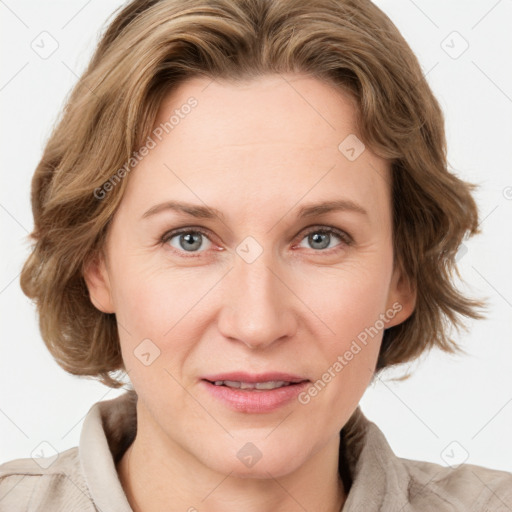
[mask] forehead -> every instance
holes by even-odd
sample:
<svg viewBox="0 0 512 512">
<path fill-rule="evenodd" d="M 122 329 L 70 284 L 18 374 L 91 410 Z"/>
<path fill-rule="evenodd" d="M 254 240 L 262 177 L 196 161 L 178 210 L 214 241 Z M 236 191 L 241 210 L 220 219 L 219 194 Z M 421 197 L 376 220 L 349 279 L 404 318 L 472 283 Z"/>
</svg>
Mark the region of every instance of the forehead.
<svg viewBox="0 0 512 512">
<path fill-rule="evenodd" d="M 169 114 L 183 106 L 192 97 L 197 98 L 197 106 L 173 128 L 174 136 L 178 144 L 181 136 L 189 138 L 192 132 L 205 148 L 214 149 L 220 145 L 251 146 L 262 144 L 319 145 L 336 149 L 340 135 L 355 131 L 356 115 L 355 103 L 350 97 L 326 83 L 304 75 L 266 75 L 256 79 L 239 82 L 214 81 L 204 78 L 195 78 L 183 83 L 176 90 L 169 92 L 162 102 L 155 123 L 155 128 L 169 120 Z"/>
<path fill-rule="evenodd" d="M 367 148 L 357 157 L 361 148 L 356 137 L 356 106 L 351 98 L 327 83 L 302 75 L 268 75 L 254 80 L 237 83 L 198 78 L 191 79 L 168 93 L 162 102 L 153 127 L 154 148 L 139 163 L 132 174 L 126 195 L 141 208 L 161 200 L 176 199 L 176 193 L 187 196 L 186 200 L 198 202 L 198 198 L 208 205 L 222 210 L 231 205 L 241 216 L 258 213 L 258 208 L 289 207 L 307 195 L 307 202 L 345 197 L 364 202 L 377 208 L 386 208 L 389 199 L 387 162 L 375 156 Z M 355 148 L 357 158 L 345 153 L 351 145 Z M 160 134 L 160 141 L 154 134 Z"/>
</svg>

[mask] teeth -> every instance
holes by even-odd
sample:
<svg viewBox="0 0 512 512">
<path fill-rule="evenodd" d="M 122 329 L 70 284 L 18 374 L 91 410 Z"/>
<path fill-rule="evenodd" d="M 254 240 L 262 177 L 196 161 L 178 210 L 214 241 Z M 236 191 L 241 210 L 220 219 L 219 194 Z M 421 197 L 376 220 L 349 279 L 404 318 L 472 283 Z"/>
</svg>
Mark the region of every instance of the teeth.
<svg viewBox="0 0 512 512">
<path fill-rule="evenodd" d="M 282 381 L 269 381 L 271 382 L 256 383 L 255 387 L 257 388 L 255 389 L 266 390 L 273 389 L 285 386 L 291 384 L 288 382 L 289 383 Z"/>
<path fill-rule="evenodd" d="M 236 388 L 241 388 L 241 382 L 233 381 L 225 381 L 222 383 L 226 386 Z"/>
<path fill-rule="evenodd" d="M 246 390 L 247 389 L 265 390 L 269 390 L 278 388 L 290 385 L 290 382 L 280 381 L 273 381 L 253 383 L 249 383 L 237 381 L 215 381 L 214 384 L 218 386 L 224 385 L 228 387 Z"/>
</svg>

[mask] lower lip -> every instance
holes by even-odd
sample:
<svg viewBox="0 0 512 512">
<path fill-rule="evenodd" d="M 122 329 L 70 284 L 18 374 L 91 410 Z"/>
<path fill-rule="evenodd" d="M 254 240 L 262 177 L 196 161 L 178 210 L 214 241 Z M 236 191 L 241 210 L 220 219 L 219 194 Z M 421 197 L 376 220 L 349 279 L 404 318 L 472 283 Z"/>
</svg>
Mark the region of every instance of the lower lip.
<svg viewBox="0 0 512 512">
<path fill-rule="evenodd" d="M 271 390 L 259 390 L 255 391 L 232 388 L 225 386 L 218 386 L 205 380 L 200 381 L 212 395 L 237 412 L 252 413 L 264 413 L 271 412 L 289 403 L 309 385 L 309 381 L 289 385 Z"/>
</svg>

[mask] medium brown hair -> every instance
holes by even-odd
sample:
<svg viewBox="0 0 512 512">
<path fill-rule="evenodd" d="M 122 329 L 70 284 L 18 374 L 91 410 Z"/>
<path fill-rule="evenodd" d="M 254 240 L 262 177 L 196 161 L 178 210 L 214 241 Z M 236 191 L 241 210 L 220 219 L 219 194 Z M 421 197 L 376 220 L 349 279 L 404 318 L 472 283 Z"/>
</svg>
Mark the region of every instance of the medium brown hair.
<svg viewBox="0 0 512 512">
<path fill-rule="evenodd" d="M 214 79 L 245 80 L 271 73 L 304 73 L 329 83 L 355 100 L 358 112 L 358 137 L 376 154 L 391 161 L 392 178 L 394 259 L 418 294 L 414 312 L 405 322 L 385 330 L 376 370 L 413 359 L 434 346 L 451 353 L 461 350 L 447 332 L 451 326 L 465 327 L 460 316 L 480 318 L 484 302 L 464 297 L 453 284 L 457 250 L 465 235 L 478 234 L 478 211 L 470 192 L 476 186 L 463 181 L 448 171 L 443 113 L 426 80 L 415 55 L 389 18 L 369 0 L 134 0 L 122 8 L 104 32 L 89 65 L 73 89 L 48 141 L 33 178 L 31 199 L 35 225 L 31 238 L 35 245 L 21 272 L 21 285 L 25 294 L 36 301 L 43 340 L 58 363 L 71 374 L 93 376 L 113 388 L 122 385 L 113 372 L 124 370 L 115 315 L 101 312 L 92 305 L 84 278 L 84 266 L 103 249 L 107 228 L 122 198 L 128 177 L 109 187 L 108 196 L 101 200 L 96 192 L 119 171 L 148 137 L 164 95 L 186 79 L 199 76 Z"/>
</svg>

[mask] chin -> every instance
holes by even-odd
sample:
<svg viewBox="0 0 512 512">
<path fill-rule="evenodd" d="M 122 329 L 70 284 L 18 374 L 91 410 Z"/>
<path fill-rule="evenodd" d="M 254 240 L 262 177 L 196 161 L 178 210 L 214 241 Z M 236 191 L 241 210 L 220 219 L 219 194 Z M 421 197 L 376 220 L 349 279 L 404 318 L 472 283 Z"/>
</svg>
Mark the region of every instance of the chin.
<svg viewBox="0 0 512 512">
<path fill-rule="evenodd" d="M 242 478 L 267 479 L 273 477 L 277 478 L 285 476 L 296 470 L 304 462 L 300 456 L 304 448 L 300 450 L 290 446 L 284 448 L 283 442 L 269 443 L 264 441 L 244 442 L 239 439 L 228 447 L 212 450 L 207 451 L 210 455 L 207 461 L 203 459 L 203 463 L 219 473 L 228 474 L 235 478 Z"/>
<path fill-rule="evenodd" d="M 276 463 L 264 462 L 262 458 L 253 467 L 245 467 L 240 463 L 234 463 L 231 461 L 227 461 L 221 472 L 225 474 L 230 474 L 230 477 L 244 479 L 256 479 L 265 480 L 271 478 L 281 478 L 293 472 L 296 468 L 297 460 L 292 457 L 288 459 L 282 459 Z"/>
</svg>

